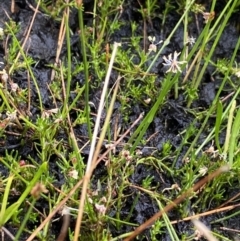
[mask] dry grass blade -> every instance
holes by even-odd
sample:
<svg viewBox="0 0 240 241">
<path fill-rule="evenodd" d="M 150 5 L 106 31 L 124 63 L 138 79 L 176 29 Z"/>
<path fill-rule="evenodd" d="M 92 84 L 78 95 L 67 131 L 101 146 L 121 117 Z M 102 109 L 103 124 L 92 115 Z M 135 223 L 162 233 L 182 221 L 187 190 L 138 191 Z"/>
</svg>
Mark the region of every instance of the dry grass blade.
<svg viewBox="0 0 240 241">
<path fill-rule="evenodd" d="M 68 232 L 68 228 L 70 223 L 70 212 L 66 207 L 65 209 L 67 210 L 63 210 L 66 212 L 63 215 L 63 222 L 60 234 L 57 239 L 57 241 L 64 241 L 66 237 Z"/>
<path fill-rule="evenodd" d="M 63 17 L 62 19 L 59 32 L 57 48 L 55 61 L 54 66 L 54 68 L 55 66 L 56 68 L 59 63 L 59 59 L 61 52 L 66 31 L 65 20 Z M 53 67 L 51 75 L 51 81 L 53 81 L 55 76 L 55 70 Z M 67 8 L 66 13 L 67 14 L 69 14 L 69 8 Z"/>
<path fill-rule="evenodd" d="M 229 171 L 230 167 L 226 165 L 219 168 L 214 172 L 208 175 L 202 179 L 191 188 L 189 189 L 171 203 L 167 205 L 164 209 L 160 211 L 153 216 L 144 223 L 137 228 L 129 237 L 124 240 L 125 241 L 129 241 L 136 237 L 136 236 L 142 232 L 147 228 L 150 226 L 159 218 L 165 213 L 169 212 L 171 210 L 179 204 L 184 200 L 193 194 L 193 192 L 194 192 L 198 191 L 201 187 L 215 178 L 224 172 L 225 172 Z"/>
<path fill-rule="evenodd" d="M 15 238 L 5 227 L 1 227 L 1 231 L 5 233 L 11 240 L 15 240 Z"/>
<path fill-rule="evenodd" d="M 53 217 L 65 204 L 67 201 L 76 191 L 82 184 L 82 180 L 80 180 L 71 190 L 67 196 L 58 204 L 55 208 L 41 224 L 30 236 L 26 241 L 32 241 L 36 236 L 45 226 Z"/>
<path fill-rule="evenodd" d="M 181 220 L 179 220 L 171 221 L 171 224 L 176 224 L 178 223 L 192 220 L 196 218 L 207 216 L 221 212 L 226 211 L 228 211 L 240 206 L 240 204 L 236 204 L 238 205 L 233 205 L 225 207 L 219 208 L 209 211 L 202 213 L 187 217 Z"/>
<path fill-rule="evenodd" d="M 114 61 L 117 52 L 117 48 L 121 45 L 118 43 L 114 43 L 113 53 L 112 54 L 109 66 L 104 83 L 104 87 L 103 88 L 101 97 L 98 110 L 98 113 L 94 129 L 91 145 L 88 160 L 86 171 L 85 175 L 83 179 L 83 185 L 81 197 L 79 204 L 79 210 L 76 224 L 75 229 L 74 241 L 77 241 L 80 231 L 81 223 L 83 212 L 85 200 L 87 189 L 88 183 L 89 183 L 92 171 L 93 157 L 96 142 L 97 138 L 97 134 L 99 129 L 101 116 L 102 116 L 102 111 L 104 106 L 104 102 L 111 73 Z"/>
<path fill-rule="evenodd" d="M 35 20 L 36 16 L 38 12 L 38 7 L 39 9 L 40 3 L 41 1 L 39 0 L 37 4 L 37 6 L 34 12 L 30 25 L 27 32 L 26 36 L 22 45 L 22 49 L 24 49 L 25 46 L 31 32 L 33 24 Z M 15 65 L 15 62 L 16 64 L 21 54 L 20 50 L 14 61 L 14 63 L 11 67 L 9 71 L 10 75 L 14 69 Z"/>
</svg>

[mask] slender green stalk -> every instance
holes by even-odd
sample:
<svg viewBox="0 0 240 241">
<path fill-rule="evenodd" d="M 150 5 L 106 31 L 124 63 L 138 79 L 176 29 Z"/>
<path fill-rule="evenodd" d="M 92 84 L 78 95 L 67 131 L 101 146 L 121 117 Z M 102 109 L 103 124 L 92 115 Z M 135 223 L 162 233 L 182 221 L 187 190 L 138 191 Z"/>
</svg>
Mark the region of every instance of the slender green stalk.
<svg viewBox="0 0 240 241">
<path fill-rule="evenodd" d="M 237 211 L 229 215 L 227 215 L 223 217 L 211 222 L 211 224 L 219 223 L 219 222 L 223 223 L 223 221 L 226 221 L 233 217 L 238 216 L 240 214 L 240 210 Z"/>
<path fill-rule="evenodd" d="M 35 173 L 34 178 L 30 181 L 28 187 L 27 185 L 25 190 L 19 198 L 17 202 L 16 202 L 11 205 L 5 210 L 4 215 L 2 219 L 0 219 L 0 226 L 1 226 L 8 221 L 19 208 L 20 206 L 25 200 L 36 183 L 40 178 L 43 173 L 47 170 L 47 164 L 45 161 L 39 168 L 37 172 Z"/>
<path fill-rule="evenodd" d="M 178 241 L 180 241 L 175 230 L 175 229 L 171 223 L 168 216 L 164 211 L 162 216 L 166 226 L 169 234 L 171 238 L 171 240 Z M 159 206 L 159 209 L 162 210 L 164 209 L 164 207 L 159 200 L 156 200 Z"/>
<path fill-rule="evenodd" d="M 184 54 L 184 60 L 186 60 L 188 56 L 188 47 L 187 43 L 188 35 L 188 20 L 189 16 L 187 11 L 186 14 L 184 18 L 184 23 L 183 21 L 184 25 L 183 38 L 183 42 L 184 50 L 182 51 Z M 178 81 L 177 81 L 174 86 L 175 99 L 179 98 L 178 97 L 178 90 L 179 86 Z M 188 0 L 186 0 L 186 4 L 185 7 L 186 9 L 189 4 L 191 2 Z"/>
<path fill-rule="evenodd" d="M 236 147 L 239 147 L 238 143 L 237 145 L 239 139 L 239 135 L 240 125 L 239 126 L 240 120 L 240 109 L 238 109 L 235 119 L 233 123 L 232 131 L 229 144 L 229 159 L 228 161 L 230 166 L 234 165 L 233 164 L 233 160 L 235 152 Z"/>
<path fill-rule="evenodd" d="M 189 148 L 187 152 L 184 156 L 185 159 L 191 151 L 194 146 L 196 143 L 200 135 L 203 130 L 205 125 L 206 125 L 209 118 L 209 115 L 207 115 L 198 133 L 194 139 L 194 140 Z M 195 152 L 196 156 L 199 153 L 206 144 L 207 143 L 214 137 L 215 128 L 214 126 L 212 130 Z M 222 116 L 222 120 L 223 119 L 228 115 L 230 107 L 231 106 L 233 101 L 237 98 L 240 93 L 240 87 L 236 92 L 228 106 L 224 112 Z M 215 99 L 217 99 L 219 96 L 222 90 L 222 89 L 226 82 L 224 81 L 223 81 L 220 88 L 219 89 L 218 93 Z M 216 108 L 216 103 L 214 102 L 210 110 L 210 114 L 211 113 L 213 112 L 212 108 Z"/>
<path fill-rule="evenodd" d="M 89 64 L 87 59 L 86 46 L 85 34 L 85 30 L 83 22 L 83 5 L 81 1 L 79 2 L 81 2 L 78 6 L 77 4 L 78 12 L 78 16 L 80 31 L 80 37 L 81 47 L 83 59 L 84 66 L 85 84 L 85 108 L 87 123 L 88 133 L 90 140 L 92 139 L 92 135 L 90 117 L 89 96 L 89 71 L 88 73 Z"/>
<path fill-rule="evenodd" d="M 70 34 L 69 23 L 69 13 L 64 13 L 65 24 L 66 28 L 66 34 L 67 52 L 67 83 L 66 94 L 66 98 L 64 98 L 64 107 L 66 110 L 66 105 L 68 105 L 69 98 L 70 92 L 71 81 L 72 77 L 71 78 L 72 71 L 71 54 Z"/>
<path fill-rule="evenodd" d="M 231 132 L 233 120 L 234 112 L 236 108 L 236 101 L 235 99 L 232 103 L 229 113 L 228 117 L 228 121 L 226 133 L 224 148 L 224 152 L 222 153 L 227 154 L 229 148 L 230 134 L 232 134 Z"/>
<path fill-rule="evenodd" d="M 15 236 L 14 241 L 18 241 L 27 223 L 27 221 L 28 221 L 34 206 L 37 200 L 37 199 L 34 198 L 31 203 L 25 216 L 24 217 L 24 218 L 19 229 L 18 230 L 16 235 Z"/>
<path fill-rule="evenodd" d="M 218 101 L 217 106 L 216 122 L 215 123 L 215 143 L 218 149 L 221 153 L 221 148 L 219 142 L 220 126 L 222 122 L 223 108 L 222 102 L 220 101 Z"/>
<path fill-rule="evenodd" d="M 138 226 L 138 224 L 127 222 L 129 221 L 125 221 L 120 219 L 121 220 L 108 216 L 106 216 L 107 219 L 115 222 L 119 222 L 119 223 L 131 226 L 136 227 Z"/>
<path fill-rule="evenodd" d="M 69 113 L 70 111 L 71 110 L 76 106 L 77 101 L 79 101 L 80 97 L 81 97 L 83 92 L 85 89 L 85 85 L 81 88 L 79 89 L 81 90 L 78 90 L 77 96 L 76 96 L 68 108 Z"/>
<path fill-rule="evenodd" d="M 171 81 L 170 76 L 172 75 L 168 75 L 167 79 L 164 80 L 162 84 L 162 88 L 160 92 L 159 96 L 157 100 L 151 109 L 145 117 L 144 119 L 132 135 L 130 139 L 129 138 L 129 143 L 132 144 L 131 151 L 132 152 L 133 152 L 138 144 L 139 144 L 143 137 L 146 132 L 146 131 L 153 119 L 156 113 L 159 109 L 160 105 L 162 105 L 168 93 L 177 80 L 177 78 L 179 75 L 178 73 Z"/>
<path fill-rule="evenodd" d="M 7 184 L 5 188 L 3 197 L 1 205 L 0 218 L 0 224 L 1 224 L 0 227 L 4 224 L 1 220 L 4 220 L 4 218 L 7 206 L 8 200 L 9 195 L 12 182 L 14 178 L 14 175 L 10 175 L 7 180 Z"/>
<path fill-rule="evenodd" d="M 29 185 L 29 182 L 24 179 L 19 173 L 19 172 L 11 167 L 12 166 L 7 163 L 9 162 L 7 162 L 2 158 L 0 158 L 0 160 L 10 171 L 11 169 L 11 171 L 15 176 L 16 177 L 20 179 L 24 184 L 25 182 L 25 185 Z"/>
<path fill-rule="evenodd" d="M 6 106 L 8 110 L 8 111 L 12 112 L 12 109 L 8 102 L 8 101 L 4 93 L 2 88 L 0 88 L 0 95 L 3 100 L 3 102 Z"/>
<path fill-rule="evenodd" d="M 109 127 L 109 125 L 111 118 L 114 106 L 115 101 L 116 99 L 117 93 L 120 83 L 120 81 L 121 77 L 118 77 L 113 94 L 110 104 L 108 108 L 107 114 L 102 130 L 100 134 L 99 140 L 95 149 L 95 152 L 93 157 L 93 161 L 95 161 L 97 158 L 99 154 L 102 144 L 104 140 L 105 135 Z"/>
<path fill-rule="evenodd" d="M 95 41 L 96 31 L 96 27 L 97 29 L 96 23 L 97 9 L 97 2 L 99 1 L 95 0 L 94 0 L 93 15 L 93 26 L 92 39 L 92 43 L 96 42 Z"/>
<path fill-rule="evenodd" d="M 126 219 L 124 220 L 127 222 L 129 222 L 130 218 L 133 216 L 133 212 L 135 208 L 137 203 L 138 203 L 141 193 L 139 192 L 137 192 L 137 194 L 133 201 L 133 203 L 132 203 L 130 211 L 129 210 L 128 215 Z M 136 226 L 138 225 L 133 225 Z M 119 220 L 118 221 L 119 223 Z"/>
</svg>

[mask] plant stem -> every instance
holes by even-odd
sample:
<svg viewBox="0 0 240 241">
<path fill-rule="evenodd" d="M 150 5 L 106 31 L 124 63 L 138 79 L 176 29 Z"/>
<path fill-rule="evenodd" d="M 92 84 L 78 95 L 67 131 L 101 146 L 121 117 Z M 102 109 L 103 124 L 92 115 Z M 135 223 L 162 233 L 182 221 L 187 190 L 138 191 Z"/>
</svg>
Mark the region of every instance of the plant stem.
<svg viewBox="0 0 240 241">
<path fill-rule="evenodd" d="M 92 139 L 92 135 L 90 119 L 90 115 L 89 98 L 89 74 L 88 70 L 89 64 L 87 60 L 86 47 L 85 33 L 85 29 L 83 23 L 83 6 L 82 1 L 78 1 L 80 2 L 78 5 L 78 16 L 80 31 L 80 37 L 81 47 L 83 59 L 84 66 L 85 84 L 85 109 L 87 122 L 88 134 L 91 141 Z"/>
</svg>

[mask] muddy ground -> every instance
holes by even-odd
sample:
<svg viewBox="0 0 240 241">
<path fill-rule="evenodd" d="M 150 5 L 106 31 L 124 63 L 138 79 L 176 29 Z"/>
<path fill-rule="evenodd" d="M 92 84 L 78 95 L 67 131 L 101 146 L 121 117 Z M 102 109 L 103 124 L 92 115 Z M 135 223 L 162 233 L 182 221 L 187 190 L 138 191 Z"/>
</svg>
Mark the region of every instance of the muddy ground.
<svg viewBox="0 0 240 241">
<path fill-rule="evenodd" d="M 55 108 L 46 84 L 50 82 L 51 68 L 46 66 L 55 62 L 57 43 L 60 23 L 43 14 L 38 14 L 35 20 L 27 45 L 28 53 L 37 63 L 33 68 L 34 75 L 37 77 L 38 83 L 43 101 L 44 109 L 50 109 Z M 178 148 L 182 140 L 179 133 L 187 128 L 193 120 L 194 117 L 189 113 L 185 111 L 186 105 L 184 98 L 181 92 L 177 101 L 171 96 L 168 102 L 157 115 L 146 134 L 146 138 L 157 132 L 150 140 L 145 147 L 141 147 L 144 156 L 153 155 L 151 154 L 161 152 L 163 143 L 169 140 L 172 145 L 173 150 Z M 0 4 L 0 27 L 4 27 L 4 22 L 9 20 L 7 14 L 15 21 L 20 24 L 21 28 L 17 36 L 20 40 L 24 39 L 26 30 L 33 15 L 33 11 L 29 6 L 27 2 L 23 0 L 16 0 L 17 8 L 16 13 L 11 13 L 10 8 L 10 0 L 2 0 Z M 143 20 L 139 10 L 139 6 L 138 2 L 133 0 L 123 5 L 123 12 L 121 16 L 121 20 L 127 23 L 112 35 L 111 39 L 112 43 L 116 41 L 120 42 L 131 36 L 131 31 L 128 21 L 134 21 L 140 24 L 137 29 L 137 34 L 141 36 L 143 32 Z M 29 154 L 33 158 L 38 159 L 31 137 L 31 134 L 26 135 L 11 135 L 12 132 L 16 133 L 16 130 L 7 129 L 9 133 L 6 139 L 1 140 L 0 154 L 5 156 L 5 150 L 17 150 L 22 159 L 28 159 Z M 200 99 L 192 104 L 195 107 L 207 108 L 211 103 L 214 98 L 221 79 L 218 75 L 212 76 L 214 69 L 209 68 L 202 82 L 199 93 Z M 227 26 L 217 47 L 214 58 L 222 57 L 229 58 L 235 46 L 239 33 L 236 24 L 239 20 L 239 16 L 235 15 L 231 20 L 231 24 Z M 164 188 L 169 186 L 180 180 L 173 180 L 163 174 L 159 175 L 157 171 L 142 164 L 137 166 L 130 180 L 133 184 L 141 185 L 142 181 L 149 175 L 154 177 L 153 185 L 160 183 L 159 193 Z M 142 194 L 135 207 L 130 222 L 141 224 L 159 210 L 158 207 L 148 195 Z M 158 18 L 153 18 L 152 23 L 147 25 L 147 36 L 155 36 L 158 40 L 165 39 L 172 30 L 181 15 L 173 11 L 172 15 L 170 14 L 165 26 L 161 28 Z M 72 45 L 73 53 L 81 62 L 81 53 L 78 41 L 78 25 L 76 12 L 72 11 L 70 26 L 74 34 L 72 37 Z M 171 42 L 165 49 L 163 54 L 167 54 L 175 50 L 179 51 L 182 47 L 182 34 L 183 28 L 179 28 Z M 26 71 L 18 71 L 12 76 L 12 80 L 19 85 L 20 88 L 24 89 L 28 88 L 27 83 L 27 75 Z M 134 189 L 128 189 L 125 194 L 132 194 L 127 199 L 125 205 L 122 209 L 122 218 L 126 217 L 138 191 Z M 64 178 L 55 162 L 54 157 L 50 164 L 51 170 L 57 181 L 54 185 L 60 187 L 64 182 Z M 143 112 L 147 113 L 150 107 L 139 104 L 134 106 L 130 113 L 130 120 L 133 121 L 138 118 L 139 114 Z M 30 109 L 32 115 L 31 119 L 35 121 L 39 111 L 36 107 L 38 105 L 36 89 L 32 84 L 32 94 L 31 98 L 33 104 Z M 0 62 L 4 62 L 3 67 L 6 69 L 10 68 L 7 61 L 5 48 L 10 41 L 7 44 L 4 40 L 0 42 Z M 87 140 L 82 137 L 87 135 L 86 126 L 78 126 L 75 130 L 76 134 L 79 138 L 79 146 L 83 145 Z M 151 71 L 158 75 L 158 81 L 162 81 L 164 74 L 164 69 L 160 58 Z M 114 237 L 124 233 L 132 231 L 132 227 L 123 225 L 121 229 L 117 230 L 113 225 L 109 224 L 109 228 Z M 97 106 L 99 97 L 101 92 L 101 86 L 91 90 L 90 101 Z M 182 223 L 175 225 L 176 230 L 179 235 L 191 232 L 188 223 Z M 201 220 L 211 228 L 217 228 L 224 224 L 219 223 L 217 227 L 211 227 L 210 222 L 220 217 L 223 214 L 216 214 Z M 229 228 L 234 228 L 240 230 L 240 220 L 236 217 L 234 217 L 226 223 Z M 107 173 L 103 164 L 94 173 L 96 180 Z M 198 32 L 195 21 L 190 24 L 190 35 L 198 36 Z M 79 75 L 73 79 L 72 88 L 75 88 L 77 82 L 84 84 L 83 75 Z M 58 234 L 61 226 L 61 221 L 53 223 L 52 230 L 53 234 Z M 176 220 L 181 218 L 176 210 L 169 213 L 170 220 Z M 220 13 L 225 1 L 217 1 L 216 14 Z M 231 197 L 239 191 L 239 187 L 228 190 L 227 197 Z M 85 1 L 86 11 L 92 11 L 93 5 L 93 1 Z M 159 240 L 167 241 L 171 238 L 167 234 L 159 236 Z M 88 15 L 85 19 L 85 24 L 91 27 L 92 20 Z M 0 168 L 1 175 L 7 175 L 7 171 L 1 163 Z M 177 167 L 182 165 L 181 158 L 186 150 L 183 148 L 183 152 L 176 164 Z M 64 45 L 61 55 L 62 60 L 66 55 L 66 48 Z M 10 224 L 6 227 L 14 233 L 15 228 Z M 87 158 L 89 146 L 83 152 L 83 156 Z M 230 240 L 233 239 L 230 233 L 224 233 Z M 202 134 L 199 142 L 208 134 L 207 132 Z M 114 216 L 116 211 L 112 210 L 108 215 Z M 210 119 L 209 127 L 215 123 Z M 59 138 L 63 137 L 65 133 L 59 133 Z M 163 8 L 158 10 L 160 15 L 164 10 Z M 39 203 L 38 206 L 44 208 L 44 204 Z M 159 4 L 164 6 L 163 1 L 159 0 Z M 35 6 L 34 1 L 27 1 Z M 27 106 L 20 106 L 24 111 Z M 238 61 L 240 61 L 240 55 L 238 52 Z M 116 104 L 115 115 L 117 112 L 117 106 Z M 129 127 L 125 122 L 125 128 Z M 202 123 L 196 123 L 197 127 Z M 150 238 L 144 239 L 139 240 L 150 240 Z M 149 237 L 147 230 L 145 234 Z M 211 81 L 214 77 L 215 81 Z M 24 146 L 22 141 L 24 138 Z"/>
</svg>

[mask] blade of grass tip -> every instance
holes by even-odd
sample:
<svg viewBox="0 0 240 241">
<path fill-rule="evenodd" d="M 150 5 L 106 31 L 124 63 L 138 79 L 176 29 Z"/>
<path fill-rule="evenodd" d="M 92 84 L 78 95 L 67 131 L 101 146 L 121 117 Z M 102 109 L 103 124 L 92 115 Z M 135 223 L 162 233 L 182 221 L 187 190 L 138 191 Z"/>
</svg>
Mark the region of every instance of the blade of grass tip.
<svg viewBox="0 0 240 241">
<path fill-rule="evenodd" d="M 228 150 L 229 148 L 229 144 L 231 132 L 233 120 L 234 111 L 236 108 L 236 101 L 235 99 L 232 103 L 231 107 L 229 112 L 228 121 L 227 127 L 225 140 L 224 147 L 223 155 L 227 155 Z"/>
<path fill-rule="evenodd" d="M 237 141 L 239 133 L 240 127 L 239 122 L 240 124 L 240 109 L 238 109 L 237 114 L 233 123 L 232 131 L 229 144 L 229 165 L 231 166 L 233 165 L 233 161 L 235 149 L 237 145 Z"/>
<path fill-rule="evenodd" d="M 9 194 L 11 186 L 14 176 L 15 175 L 10 174 L 9 178 L 8 176 L 7 184 L 5 188 L 3 197 L 1 205 L 0 218 L 0 228 L 4 223 L 4 217 L 8 201 Z"/>
<path fill-rule="evenodd" d="M 223 107 L 222 102 L 219 100 L 217 103 L 217 112 L 216 116 L 215 129 L 215 143 L 217 147 L 217 148 L 220 152 L 220 153 L 222 152 L 221 149 L 219 142 L 219 136 L 220 126 L 222 121 Z"/>
<path fill-rule="evenodd" d="M 92 139 L 92 134 L 90 122 L 89 100 L 89 74 L 88 70 L 89 64 L 87 60 L 86 46 L 85 33 L 84 22 L 83 17 L 83 13 L 84 9 L 83 8 L 83 4 L 81 0 L 80 1 L 76 1 L 78 10 L 78 18 L 80 30 L 80 40 L 82 53 L 83 59 L 84 68 L 85 82 L 85 107 L 87 123 L 88 133 L 90 140 Z"/>
<path fill-rule="evenodd" d="M 15 236 L 14 241 L 18 241 L 26 225 L 28 220 L 29 220 L 30 217 L 34 206 L 37 200 L 37 199 L 34 198 L 30 205 L 26 214 L 22 222 L 21 221 L 21 225 L 18 230 L 16 235 Z"/>
<path fill-rule="evenodd" d="M 75 228 L 74 241 L 78 241 L 78 237 L 80 232 L 81 222 L 82 218 L 85 199 L 88 183 L 90 179 L 93 156 L 94 151 L 98 132 L 100 124 L 100 120 L 102 115 L 103 107 L 109 81 L 114 61 L 117 52 L 117 48 L 122 44 L 114 42 L 114 45 L 112 55 L 110 61 L 108 70 L 105 79 L 100 101 L 98 109 L 98 112 L 94 129 L 91 145 L 88 160 L 85 174 L 83 182 L 83 186 L 82 190 L 81 197 L 79 204 L 79 210 L 76 224 Z"/>
<path fill-rule="evenodd" d="M 165 98 L 170 90 L 177 80 L 177 78 L 179 75 L 177 74 L 173 79 L 173 80 L 170 79 L 170 75 L 164 80 L 162 84 L 162 88 L 159 95 L 157 100 L 154 104 L 150 111 L 147 114 L 144 119 L 139 126 L 134 132 L 128 142 L 128 143 L 132 144 L 132 146 L 130 150 L 131 154 L 135 149 L 138 144 L 139 146 L 139 144 L 143 137 L 146 132 L 147 129 L 153 120 L 154 117 L 156 113 L 159 109 L 159 106 L 164 103 Z"/>
<path fill-rule="evenodd" d="M 24 202 L 26 198 L 29 194 L 38 180 L 41 178 L 42 173 L 46 171 L 47 169 L 47 162 L 44 162 L 39 168 L 38 170 L 31 181 L 30 180 L 28 187 L 27 185 L 25 190 L 19 198 L 17 202 L 12 204 L 12 205 L 7 208 L 3 218 L 0 222 L 2 222 L 6 223 L 18 209 L 23 202 Z"/>
</svg>

